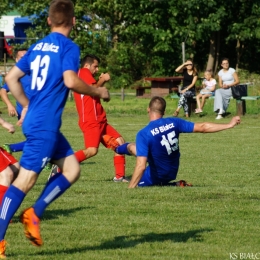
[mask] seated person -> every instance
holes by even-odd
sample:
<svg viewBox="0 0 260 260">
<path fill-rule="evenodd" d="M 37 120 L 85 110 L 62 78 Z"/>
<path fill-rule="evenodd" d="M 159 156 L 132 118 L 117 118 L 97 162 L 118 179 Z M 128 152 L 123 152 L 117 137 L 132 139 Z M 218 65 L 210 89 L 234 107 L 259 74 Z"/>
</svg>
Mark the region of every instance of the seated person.
<svg viewBox="0 0 260 260">
<path fill-rule="evenodd" d="M 195 113 L 201 113 L 203 112 L 203 108 L 205 103 L 205 99 L 213 95 L 216 87 L 216 80 L 212 77 L 212 73 L 211 70 L 206 70 L 204 74 L 204 78 L 205 78 L 202 83 L 202 87 L 203 87 L 200 92 L 196 97 L 197 104 L 197 108 L 195 111 Z M 200 99 L 201 97 L 201 101 L 200 103 Z"/>
</svg>

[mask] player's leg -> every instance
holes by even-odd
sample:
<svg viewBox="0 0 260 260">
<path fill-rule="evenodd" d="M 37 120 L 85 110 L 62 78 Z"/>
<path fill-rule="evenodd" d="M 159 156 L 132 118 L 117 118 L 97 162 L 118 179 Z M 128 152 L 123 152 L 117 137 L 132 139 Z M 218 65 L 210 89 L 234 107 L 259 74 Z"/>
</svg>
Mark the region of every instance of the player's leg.
<svg viewBox="0 0 260 260">
<path fill-rule="evenodd" d="M 87 124 L 81 124 L 80 127 L 83 133 L 85 148 L 74 153 L 79 163 L 91 157 L 95 156 L 98 152 L 99 145 L 101 140 L 101 134 L 102 130 L 101 126 L 97 123 L 91 124 L 85 123 Z"/>
<path fill-rule="evenodd" d="M 15 152 L 23 151 L 23 148 L 26 141 L 21 142 L 12 144 L 4 144 L 3 147 L 6 151 L 10 153 Z"/>
<path fill-rule="evenodd" d="M 125 177 L 125 157 L 126 156 L 115 153 L 114 157 L 114 161 L 115 177 L 112 179 L 116 182 L 128 182 L 128 181 Z M 113 137 L 119 145 L 125 143 L 124 139 L 123 138 L 120 134 L 120 133 L 115 130 L 111 125 L 107 124 L 106 124 L 103 133 L 102 131 L 102 136 L 107 135 Z M 101 141 L 106 148 L 109 148 L 105 142 L 103 137 Z"/>
</svg>

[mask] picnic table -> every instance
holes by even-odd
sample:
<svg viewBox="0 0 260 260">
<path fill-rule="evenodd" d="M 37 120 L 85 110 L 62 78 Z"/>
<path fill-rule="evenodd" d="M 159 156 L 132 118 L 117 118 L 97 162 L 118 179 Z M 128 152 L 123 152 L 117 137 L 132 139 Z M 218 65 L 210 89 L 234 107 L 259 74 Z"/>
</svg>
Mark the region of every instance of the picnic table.
<svg viewBox="0 0 260 260">
<path fill-rule="evenodd" d="M 151 82 L 151 96 L 165 96 L 170 94 L 174 92 L 176 93 L 178 91 L 178 87 L 183 79 L 183 77 L 148 77 L 144 79 Z"/>
</svg>

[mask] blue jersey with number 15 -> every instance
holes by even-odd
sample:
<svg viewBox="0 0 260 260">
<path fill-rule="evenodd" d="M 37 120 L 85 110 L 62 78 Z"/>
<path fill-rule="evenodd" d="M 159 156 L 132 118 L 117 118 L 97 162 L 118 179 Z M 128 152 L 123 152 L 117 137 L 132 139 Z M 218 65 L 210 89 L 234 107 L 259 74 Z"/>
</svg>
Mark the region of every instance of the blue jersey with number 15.
<svg viewBox="0 0 260 260">
<path fill-rule="evenodd" d="M 30 48 L 25 55 L 16 65 L 19 68 L 26 74 L 30 74 L 32 79 L 30 91 L 31 96 L 27 114 L 23 123 L 23 130 L 24 134 L 37 131 L 49 131 L 58 132 L 61 125 L 61 120 L 62 112 L 66 102 L 69 90 L 64 84 L 63 77 L 63 73 L 68 70 L 71 70 L 77 73 L 79 64 L 79 58 L 80 56 L 79 47 L 68 38 L 61 34 L 56 32 L 53 32 L 32 46 Z"/>
<path fill-rule="evenodd" d="M 139 131 L 136 138 L 136 142 L 137 156 L 147 157 L 147 160 L 149 164 L 151 176 L 155 177 L 163 181 L 167 181 L 175 179 L 178 170 L 180 153 L 179 148 L 179 133 L 189 133 L 193 132 L 194 127 L 194 123 L 186 121 L 181 119 L 175 118 L 161 118 L 150 122 L 146 127 Z"/>
</svg>

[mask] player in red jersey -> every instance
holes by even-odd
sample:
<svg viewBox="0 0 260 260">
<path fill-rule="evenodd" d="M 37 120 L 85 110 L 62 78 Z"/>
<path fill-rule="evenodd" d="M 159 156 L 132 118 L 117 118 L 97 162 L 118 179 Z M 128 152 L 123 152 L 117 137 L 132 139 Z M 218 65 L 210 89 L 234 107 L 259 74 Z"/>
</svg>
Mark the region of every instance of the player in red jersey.
<svg viewBox="0 0 260 260">
<path fill-rule="evenodd" d="M 19 162 L 10 154 L 2 148 L 0 146 L 0 205 L 2 204 L 2 200 L 5 193 L 17 174 L 18 174 L 19 168 Z M 0 125 L 6 129 L 7 129 L 9 133 L 14 133 L 15 131 L 14 126 L 6 121 L 0 117 Z"/>
<path fill-rule="evenodd" d="M 106 148 L 110 148 L 103 139 L 103 135 L 107 135 L 112 136 L 120 144 L 126 143 L 122 137 L 112 126 L 108 124 L 105 110 L 103 108 L 99 98 L 80 94 L 74 92 L 74 96 L 77 109 L 79 117 L 79 126 L 83 133 L 85 145 L 85 149 L 77 151 L 75 155 L 79 162 L 81 162 L 91 157 L 95 156 L 98 152 L 99 144 L 102 143 Z M 102 73 L 100 76 L 98 82 L 94 77 L 97 72 L 100 60 L 97 56 L 88 54 L 82 59 L 81 64 L 81 68 L 78 73 L 78 76 L 86 83 L 90 85 L 98 87 L 102 87 L 104 83 L 110 80 L 110 75 L 107 73 Z M 115 153 L 114 158 L 115 176 L 113 180 L 116 182 L 129 182 L 125 177 L 125 155 L 120 155 Z"/>
</svg>

